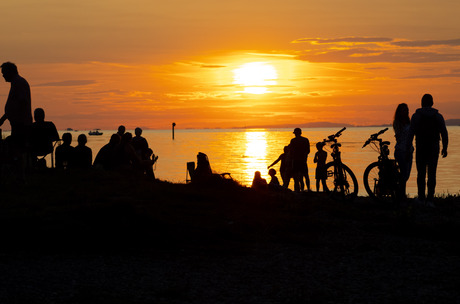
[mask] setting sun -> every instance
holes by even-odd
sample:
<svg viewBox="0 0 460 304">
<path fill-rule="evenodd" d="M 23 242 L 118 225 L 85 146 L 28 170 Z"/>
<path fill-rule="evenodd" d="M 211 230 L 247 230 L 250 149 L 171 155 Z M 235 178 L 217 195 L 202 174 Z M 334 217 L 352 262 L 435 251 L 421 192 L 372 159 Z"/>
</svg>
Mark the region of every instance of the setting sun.
<svg viewBox="0 0 460 304">
<path fill-rule="evenodd" d="M 271 65 L 264 62 L 252 62 L 250 63 L 243 64 L 240 68 L 233 70 L 234 76 L 234 82 L 232 83 L 239 85 L 245 89 L 241 92 L 247 93 L 254 94 L 261 94 L 268 93 L 268 86 L 277 84 L 276 79 L 278 78 L 276 69 Z"/>
</svg>

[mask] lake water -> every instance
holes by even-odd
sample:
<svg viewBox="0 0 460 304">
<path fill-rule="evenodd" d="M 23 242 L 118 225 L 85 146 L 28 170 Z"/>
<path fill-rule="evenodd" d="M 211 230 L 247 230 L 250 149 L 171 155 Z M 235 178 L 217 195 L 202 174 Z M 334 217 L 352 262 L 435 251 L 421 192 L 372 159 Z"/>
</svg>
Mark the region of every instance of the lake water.
<svg viewBox="0 0 460 304">
<path fill-rule="evenodd" d="M 159 157 L 155 170 L 156 178 L 177 183 L 186 183 L 186 162 L 196 161 L 196 156 L 199 151 L 208 155 L 213 171 L 220 173 L 229 172 L 232 177 L 244 185 L 250 186 L 255 172 L 260 171 L 263 177 L 269 181 L 267 166 L 277 159 L 283 151 L 283 147 L 288 144 L 293 136 L 292 129 L 241 129 L 185 130 L 175 129 L 175 137 L 173 141 L 171 130 L 145 130 L 142 135 L 148 140 L 150 146 Z M 378 132 L 383 127 L 354 127 L 345 129 L 338 141 L 342 144 L 342 160 L 354 171 L 359 183 L 359 195 L 366 195 L 362 180 L 363 173 L 368 164 L 377 160 L 378 154 L 369 147 L 362 149 L 363 144 L 370 134 Z M 458 194 L 460 190 L 460 126 L 448 126 L 449 138 L 448 158 L 439 158 L 436 194 Z M 313 157 L 316 150 L 315 143 L 336 132 L 340 128 L 308 128 L 303 130 L 303 135 L 310 140 L 311 150 L 308 160 L 309 171 L 312 188 L 315 189 L 315 170 L 316 166 L 313 162 Z M 88 136 L 88 145 L 93 151 L 93 159 L 101 147 L 108 142 L 110 137 L 116 131 L 102 130 L 103 136 Z M 412 196 L 417 194 L 415 160 L 408 185 L 408 193 Z M 391 156 L 393 155 L 394 139 L 394 134 L 391 128 L 381 137 L 391 142 Z M 73 138 L 73 145 L 75 145 L 77 136 L 83 132 L 72 132 Z M 327 161 L 331 160 L 329 149 Z M 274 168 L 278 171 L 279 163 Z"/>
</svg>

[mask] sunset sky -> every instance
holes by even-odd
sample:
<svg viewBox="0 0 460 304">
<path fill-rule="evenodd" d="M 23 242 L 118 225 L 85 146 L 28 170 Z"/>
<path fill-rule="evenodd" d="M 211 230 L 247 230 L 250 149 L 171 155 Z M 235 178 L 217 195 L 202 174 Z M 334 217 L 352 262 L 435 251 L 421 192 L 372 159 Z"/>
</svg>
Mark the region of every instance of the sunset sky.
<svg viewBox="0 0 460 304">
<path fill-rule="evenodd" d="M 131 129 L 138 126 L 156 129 L 168 129 L 174 121 L 178 128 L 220 128 L 262 125 L 279 125 L 326 121 L 360 125 L 390 123 L 397 104 L 407 102 L 412 112 L 417 108 L 424 93 L 432 93 L 436 106 L 447 119 L 460 117 L 459 97 L 460 83 L 460 1 L 454 0 L 332 0 L 310 1 L 303 0 L 263 1 L 170 0 L 166 1 L 138 0 L 87 0 L 73 1 L 51 0 L 16 0 L 1 2 L 0 38 L 0 60 L 16 62 L 20 74 L 29 81 L 32 91 L 32 106 L 45 108 L 47 120 L 52 120 L 58 128 L 90 129 L 94 128 L 113 129 L 122 124 Z M 0 111 L 3 111 L 10 83 L 1 83 L 0 88 Z M 7 122 L 2 128 L 10 128 Z"/>
</svg>

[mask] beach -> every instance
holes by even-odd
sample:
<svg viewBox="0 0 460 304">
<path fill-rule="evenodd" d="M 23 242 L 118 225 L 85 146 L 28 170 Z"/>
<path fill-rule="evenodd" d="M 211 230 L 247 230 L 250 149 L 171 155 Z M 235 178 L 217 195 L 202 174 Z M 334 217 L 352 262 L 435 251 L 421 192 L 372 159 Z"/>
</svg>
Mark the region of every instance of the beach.
<svg viewBox="0 0 460 304">
<path fill-rule="evenodd" d="M 296 303 L 300 302 L 335 303 L 456 303 L 458 297 L 457 282 L 459 263 L 458 254 L 459 196 L 438 197 L 435 201 L 437 208 L 433 209 L 417 205 L 412 199 L 403 207 L 379 205 L 362 196 L 350 203 L 333 201 L 323 193 L 261 192 L 226 181 L 217 185 L 197 187 L 191 184 L 177 184 L 161 181 L 154 182 L 144 179 L 98 171 L 69 173 L 48 170 L 30 176 L 26 184 L 2 183 L 2 199 L 0 214 L 2 245 L 0 264 L 0 302 L 5 303 Z"/>
</svg>

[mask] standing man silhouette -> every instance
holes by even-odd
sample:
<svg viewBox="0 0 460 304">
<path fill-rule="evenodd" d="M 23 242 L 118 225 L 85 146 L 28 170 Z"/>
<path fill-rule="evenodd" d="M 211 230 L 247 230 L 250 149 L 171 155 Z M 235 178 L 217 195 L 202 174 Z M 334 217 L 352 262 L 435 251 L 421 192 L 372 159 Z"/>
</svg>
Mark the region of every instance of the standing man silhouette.
<svg viewBox="0 0 460 304">
<path fill-rule="evenodd" d="M 27 81 L 18 74 L 17 66 L 14 63 L 6 62 L 1 65 L 1 71 L 6 82 L 10 82 L 11 86 L 5 106 L 5 113 L 0 119 L 0 127 L 8 119 L 11 126 L 11 137 L 14 143 L 18 145 L 18 147 L 23 149 L 26 145 L 27 140 L 30 128 L 32 124 L 31 97 L 30 87 Z"/>
<path fill-rule="evenodd" d="M 308 139 L 302 136 L 301 137 L 302 132 L 300 128 L 295 128 L 293 134 L 294 132 L 295 137 L 290 141 L 289 148 L 292 164 L 292 171 L 294 182 L 294 190 L 297 192 L 303 191 L 304 189 L 303 177 L 305 172 L 308 172 L 307 161 L 308 154 L 310 153 L 310 144 Z"/>
<path fill-rule="evenodd" d="M 415 134 L 416 142 L 416 158 L 417 176 L 418 200 L 430 207 L 434 207 L 432 200 L 435 193 L 437 165 L 440 151 L 440 146 L 439 142 L 442 137 L 442 147 L 441 154 L 444 159 L 447 156 L 448 134 L 444 119 L 437 109 L 432 108 L 433 104 L 433 98 L 430 94 L 426 94 L 422 97 L 421 104 L 422 108 L 417 109 L 411 118 L 409 143 L 411 144 Z M 425 189 L 427 185 L 428 191 L 427 196 L 425 196 Z M 428 172 L 428 179 L 426 184 L 425 180 Z"/>
</svg>

